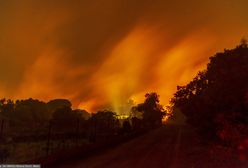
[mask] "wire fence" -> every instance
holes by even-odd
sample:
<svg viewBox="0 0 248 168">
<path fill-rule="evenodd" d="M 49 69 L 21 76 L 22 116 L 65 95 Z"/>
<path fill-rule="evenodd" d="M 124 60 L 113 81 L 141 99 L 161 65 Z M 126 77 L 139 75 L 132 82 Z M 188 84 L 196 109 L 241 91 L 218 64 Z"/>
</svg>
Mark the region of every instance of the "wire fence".
<svg viewBox="0 0 248 168">
<path fill-rule="evenodd" d="M 107 121 L 102 124 L 95 121 L 85 120 L 80 120 L 60 123 L 52 120 L 41 125 L 29 124 L 28 123 L 21 125 L 21 124 L 13 126 L 10 121 L 2 118 L 0 125 L 0 163 L 20 163 L 25 161 L 48 156 L 58 151 L 75 147 L 82 146 L 107 140 L 118 136 L 122 133 L 119 121 L 114 122 L 109 122 Z"/>
</svg>

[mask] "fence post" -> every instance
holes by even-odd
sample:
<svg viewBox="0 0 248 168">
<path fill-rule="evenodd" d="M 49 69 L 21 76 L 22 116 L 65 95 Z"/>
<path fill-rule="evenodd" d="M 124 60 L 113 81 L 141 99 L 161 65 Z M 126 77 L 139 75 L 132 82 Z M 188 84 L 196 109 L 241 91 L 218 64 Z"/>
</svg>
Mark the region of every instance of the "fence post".
<svg viewBox="0 0 248 168">
<path fill-rule="evenodd" d="M 97 120 L 95 118 L 94 127 L 94 142 L 96 142 L 97 138 Z"/>
<path fill-rule="evenodd" d="M 80 121 L 81 120 L 77 119 L 77 123 L 76 132 L 76 146 L 78 146 L 78 142 L 80 134 L 79 128 L 80 126 Z"/>
<path fill-rule="evenodd" d="M 52 124 L 50 120 L 49 122 L 48 135 L 47 143 L 46 152 L 46 156 L 48 156 L 49 152 L 50 142 L 51 134 L 51 130 Z"/>
<path fill-rule="evenodd" d="M 1 138 L 3 138 L 3 134 L 4 126 L 4 119 L 2 119 L 1 124 L 0 137 Z"/>
</svg>

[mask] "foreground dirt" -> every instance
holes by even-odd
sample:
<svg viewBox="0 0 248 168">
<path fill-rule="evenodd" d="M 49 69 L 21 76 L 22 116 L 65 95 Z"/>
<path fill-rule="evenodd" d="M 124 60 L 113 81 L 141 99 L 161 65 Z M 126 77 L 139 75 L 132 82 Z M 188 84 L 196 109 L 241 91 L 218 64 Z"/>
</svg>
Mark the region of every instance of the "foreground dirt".
<svg viewBox="0 0 248 168">
<path fill-rule="evenodd" d="M 66 168 L 113 168 L 144 168 L 148 167 L 157 168 L 204 168 L 229 168 L 233 168 L 237 167 L 242 168 L 248 167 L 248 162 L 239 162 L 235 156 L 231 154 L 231 158 L 222 157 L 220 153 L 210 152 L 211 150 L 209 145 L 201 143 L 196 133 L 188 126 L 168 125 L 158 129 L 154 130 L 144 135 L 123 144 L 115 148 L 101 153 L 95 156 L 90 157 L 79 160 L 69 161 L 55 167 Z"/>
</svg>

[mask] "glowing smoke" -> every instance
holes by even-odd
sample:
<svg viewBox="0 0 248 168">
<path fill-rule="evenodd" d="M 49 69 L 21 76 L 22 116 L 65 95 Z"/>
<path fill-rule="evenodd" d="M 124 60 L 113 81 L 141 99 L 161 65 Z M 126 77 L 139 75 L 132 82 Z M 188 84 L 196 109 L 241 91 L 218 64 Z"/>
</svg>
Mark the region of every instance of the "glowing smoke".
<svg viewBox="0 0 248 168">
<path fill-rule="evenodd" d="M 241 37 L 246 35 L 248 28 L 246 11 L 247 1 L 198 1 L 149 1 L 145 0 L 139 1 L 128 0 L 124 2 L 116 0 L 82 1 L 77 2 L 61 1 L 16 1 L 0 1 L 0 96 L 14 99 L 34 97 L 45 101 L 55 98 L 67 98 L 72 101 L 74 108 L 80 107 L 92 112 L 102 108 L 111 108 L 118 112 L 123 111 L 123 106 L 130 98 L 137 102 L 141 102 L 146 92 L 155 91 L 160 94 L 162 103 L 166 104 L 176 89 L 176 85 L 186 84 L 200 69 L 204 68 L 209 56 L 222 49 L 232 47 L 237 44 Z"/>
</svg>

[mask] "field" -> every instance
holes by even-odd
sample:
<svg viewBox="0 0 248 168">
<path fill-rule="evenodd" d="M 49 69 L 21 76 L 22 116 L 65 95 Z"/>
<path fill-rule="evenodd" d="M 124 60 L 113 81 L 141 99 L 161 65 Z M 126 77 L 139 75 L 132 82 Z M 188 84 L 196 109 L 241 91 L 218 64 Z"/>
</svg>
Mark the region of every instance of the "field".
<svg viewBox="0 0 248 168">
<path fill-rule="evenodd" d="M 73 139 L 52 140 L 50 140 L 49 145 L 47 140 L 36 141 L 20 142 L 13 142 L 11 141 L 3 143 L 0 144 L 0 152 L 1 162 L 4 163 L 21 163 L 26 161 L 31 160 L 49 155 L 57 151 L 64 149 L 68 149 L 72 148 L 76 146 L 80 146 L 84 145 L 89 144 L 89 140 L 84 138 L 85 139 L 77 139 L 79 140 Z"/>
</svg>

